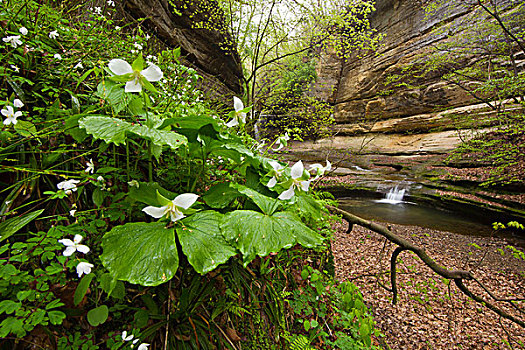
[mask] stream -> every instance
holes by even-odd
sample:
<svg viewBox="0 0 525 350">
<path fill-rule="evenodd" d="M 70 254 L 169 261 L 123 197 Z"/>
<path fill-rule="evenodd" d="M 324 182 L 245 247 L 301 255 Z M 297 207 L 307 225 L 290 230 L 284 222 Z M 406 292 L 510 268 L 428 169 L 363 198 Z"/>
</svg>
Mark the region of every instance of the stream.
<svg viewBox="0 0 525 350">
<path fill-rule="evenodd" d="M 448 210 L 442 203 L 422 202 L 416 197 L 407 196 L 407 188 L 392 187 L 384 193 L 359 191 L 349 196 L 337 197 L 341 208 L 368 220 L 403 225 L 418 226 L 424 228 L 472 236 L 487 237 L 495 235 L 492 225 L 493 222 L 498 221 L 507 222 L 503 220 L 498 220 L 496 215 L 480 209 L 474 213 L 471 207 L 456 206 Z M 505 238 L 520 246 L 525 248 L 525 235 L 511 232 L 498 232 L 496 236 Z"/>
</svg>

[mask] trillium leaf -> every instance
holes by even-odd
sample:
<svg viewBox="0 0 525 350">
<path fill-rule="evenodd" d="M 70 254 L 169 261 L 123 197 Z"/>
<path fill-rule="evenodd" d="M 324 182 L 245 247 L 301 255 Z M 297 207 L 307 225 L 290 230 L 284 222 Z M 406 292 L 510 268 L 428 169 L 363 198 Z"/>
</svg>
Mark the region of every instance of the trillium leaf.
<svg viewBox="0 0 525 350">
<path fill-rule="evenodd" d="M 239 191 L 231 187 L 229 183 L 221 183 L 211 187 L 206 193 L 203 197 L 203 199 L 207 205 L 213 208 L 218 209 L 222 209 L 228 206 L 235 199 L 240 196 Z"/>
<path fill-rule="evenodd" d="M 301 216 L 303 216 L 309 219 L 320 220 L 322 217 L 323 208 L 319 202 L 310 196 L 301 194 L 295 196 L 295 204 L 301 212 Z"/>
<path fill-rule="evenodd" d="M 179 262 L 177 249 L 175 240 L 174 229 L 167 229 L 163 223 L 154 222 L 150 223 L 130 223 L 115 227 L 102 238 L 103 253 L 100 257 L 103 264 L 116 279 L 146 286 L 156 286 L 172 278 L 177 270 Z"/>
<path fill-rule="evenodd" d="M 266 196 L 252 189 L 242 185 L 236 184 L 232 184 L 232 187 L 236 189 L 241 193 L 249 198 L 266 214 L 270 215 L 274 213 L 282 204 L 280 200 L 270 197 Z"/>
<path fill-rule="evenodd" d="M 289 248 L 298 243 L 306 247 L 313 247 L 322 243 L 323 238 L 305 225 L 292 213 L 284 212 L 279 212 L 272 215 L 266 215 L 258 212 L 247 210 L 239 210 L 226 214 L 221 225 L 221 229 L 225 238 L 243 254 L 244 265 L 247 266 L 257 255 L 263 257 L 273 252 L 277 252 L 283 249 Z"/>
<path fill-rule="evenodd" d="M 157 193 L 161 194 L 165 198 L 175 198 L 176 194 L 167 190 L 163 188 L 156 182 L 138 182 L 138 187 L 131 186 L 128 193 L 129 198 L 146 204 L 152 206 L 161 206 L 165 205 L 164 202 L 159 201 Z"/>
<path fill-rule="evenodd" d="M 158 129 L 162 129 L 170 125 L 172 125 L 177 128 L 182 129 L 191 129 L 198 130 L 202 127 L 209 124 L 213 126 L 215 130 L 219 130 L 219 128 L 217 120 L 211 117 L 207 116 L 194 116 L 190 118 L 186 117 L 179 117 L 169 118 L 163 121 L 162 126 Z"/>
<path fill-rule="evenodd" d="M 226 262 L 229 258 L 237 254 L 236 249 L 231 246 L 224 238 L 221 233 L 219 226 L 222 219 L 223 215 L 214 211 L 202 211 L 182 220 L 183 226 L 177 228 L 178 237 L 184 253 L 188 258 L 188 260 L 198 273 L 204 274 L 213 270 L 219 265 Z"/>
<path fill-rule="evenodd" d="M 104 140 L 106 143 L 125 144 L 126 135 L 126 131 L 130 129 L 131 124 L 125 121 L 115 118 L 103 116 L 90 116 L 84 118 L 79 121 L 79 126 L 85 129 L 87 133 L 91 135 L 95 138 Z"/>
<path fill-rule="evenodd" d="M 134 133 L 141 137 L 149 140 L 158 146 L 162 146 L 166 145 L 174 150 L 178 148 L 183 145 L 187 144 L 187 140 L 185 136 L 176 133 L 171 131 L 161 130 L 141 125 L 134 125 L 129 128 L 129 131 Z"/>
</svg>

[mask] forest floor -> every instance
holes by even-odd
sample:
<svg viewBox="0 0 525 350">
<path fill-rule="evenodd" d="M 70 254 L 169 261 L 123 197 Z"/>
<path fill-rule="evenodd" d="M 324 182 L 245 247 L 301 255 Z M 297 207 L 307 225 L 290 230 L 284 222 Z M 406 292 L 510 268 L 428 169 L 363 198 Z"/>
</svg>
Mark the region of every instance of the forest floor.
<svg viewBox="0 0 525 350">
<path fill-rule="evenodd" d="M 358 285 L 367 304 L 373 313 L 377 328 L 384 334 L 384 340 L 393 349 L 525 349 L 525 331 L 520 327 L 500 317 L 488 309 L 465 296 L 453 283 L 449 283 L 435 274 L 410 252 L 402 252 L 398 261 L 398 304 L 391 304 L 392 294 L 381 285 L 390 287 L 389 272 L 390 256 L 396 246 L 376 233 L 355 224 L 351 233 L 346 233 L 348 225 L 344 222 L 336 224 L 336 232 L 332 245 L 336 267 L 336 277 L 340 280 L 348 280 Z M 389 228 L 395 233 L 426 249 L 430 256 L 443 266 L 473 271 L 474 275 L 499 298 L 525 298 L 525 261 L 514 256 L 508 247 L 509 243 L 505 239 L 468 236 L 410 226 L 392 225 L 388 224 Z M 489 298 L 475 283 L 466 281 L 467 286 L 484 298 Z M 494 303 L 515 316 L 520 313 L 501 302 Z M 519 305 L 524 311 L 525 301 L 520 301 Z"/>
</svg>

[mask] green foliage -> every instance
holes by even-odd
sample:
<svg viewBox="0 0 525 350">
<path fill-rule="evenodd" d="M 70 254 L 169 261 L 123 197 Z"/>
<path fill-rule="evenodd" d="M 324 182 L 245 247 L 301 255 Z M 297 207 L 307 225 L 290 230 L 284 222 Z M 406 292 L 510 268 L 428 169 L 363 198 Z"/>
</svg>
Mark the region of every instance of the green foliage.
<svg viewBox="0 0 525 350">
<path fill-rule="evenodd" d="M 333 117 L 333 107 L 318 98 L 312 96 L 311 88 L 316 79 L 315 61 L 312 57 L 295 55 L 265 70 L 261 79 L 260 102 L 262 106 L 261 114 L 268 116 L 265 124 L 259 127 L 262 134 L 275 129 L 281 133 L 288 131 L 294 137 L 300 139 L 316 139 L 326 137 L 331 134 L 331 127 L 335 121 Z"/>
<path fill-rule="evenodd" d="M 243 123 L 230 129 L 217 115 L 229 120 L 247 112 L 250 107 L 221 114 L 211 109 L 195 86 L 199 78 L 195 71 L 179 64 L 180 49 L 165 50 L 158 55 L 144 55 L 150 42 L 139 27 L 117 23 L 126 28 L 125 36 L 112 19 L 113 8 L 109 5 L 82 14 L 80 7 L 51 7 L 47 2 L 28 1 L 0 3 L 7 33 L 15 35 L 20 30 L 23 45 L 9 39 L 1 41 L 3 88 L 0 92 L 5 120 L 0 135 L 0 199 L 1 230 L 0 265 L 0 335 L 9 347 L 17 342 L 37 339 L 38 346 L 65 349 L 128 348 L 132 339 L 173 349 L 230 348 L 231 336 L 224 333 L 225 325 L 243 334 L 255 349 L 262 338 L 270 349 L 284 346 L 282 335 L 289 327 L 285 298 L 291 295 L 290 269 L 310 255 L 323 262 L 327 260 L 328 221 L 315 197 L 297 185 L 298 181 L 309 181 L 310 175 L 305 169 L 298 180 L 284 164 L 277 186 L 267 186 L 272 170 L 270 159 L 259 154 Z M 278 195 L 296 186 L 293 198 L 281 201 Z M 310 321 L 311 330 L 320 327 Z"/>
<path fill-rule="evenodd" d="M 355 285 L 349 282 L 344 282 L 339 284 L 325 274 L 309 266 L 305 266 L 301 272 L 301 279 L 305 282 L 292 295 L 295 296 L 287 301 L 297 316 L 296 322 L 302 325 L 303 330 L 307 336 L 294 336 L 291 340 L 293 346 L 304 346 L 320 342 L 325 343 L 333 349 L 364 349 L 375 348 L 372 344 L 372 336 L 381 336 L 374 328 L 374 323 L 371 315 L 364 303 L 362 296 Z M 331 326 L 325 329 L 326 321 L 331 319 Z"/>
<path fill-rule="evenodd" d="M 0 336 L 4 338 L 11 334 L 21 338 L 38 326 L 60 325 L 67 315 L 58 309 L 65 304 L 58 297 L 57 285 L 63 284 L 66 280 L 63 272 L 67 267 L 71 267 L 74 261 L 66 261 L 66 257 L 56 253 L 63 247 L 57 243 L 57 238 L 62 237 L 62 231 L 58 228 L 53 228 L 46 232 L 30 233 L 25 241 L 4 244 L 0 248 L 1 255 L 10 254 L 4 258 L 0 259 L 0 314 L 3 319 L 0 325 Z"/>
</svg>

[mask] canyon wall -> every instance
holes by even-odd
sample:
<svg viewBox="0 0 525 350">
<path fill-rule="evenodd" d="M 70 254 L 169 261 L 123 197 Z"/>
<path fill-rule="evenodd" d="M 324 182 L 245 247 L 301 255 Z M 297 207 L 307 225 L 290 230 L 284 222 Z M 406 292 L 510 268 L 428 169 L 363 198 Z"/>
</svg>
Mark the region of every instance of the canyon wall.
<svg viewBox="0 0 525 350">
<path fill-rule="evenodd" d="M 210 17 L 217 14 L 205 12 L 209 9 L 218 8 L 215 0 L 207 1 L 205 10 L 196 7 L 198 2 L 157 0 L 128 0 L 123 2 L 123 12 L 134 19 L 145 18 L 144 25 L 150 29 L 165 46 L 173 48 L 180 47 L 184 62 L 196 69 L 203 78 L 203 88 L 217 97 L 225 97 L 233 94 L 238 95 L 242 92 L 241 84 L 242 72 L 239 56 L 235 49 L 231 47 L 231 40 L 225 32 L 214 29 L 196 28 L 196 23 L 206 22 Z M 176 5 L 181 14 L 175 14 L 172 4 Z M 213 20 L 221 19 L 213 17 Z"/>
<path fill-rule="evenodd" d="M 437 2 L 437 8 L 431 14 L 427 14 L 421 1 L 411 0 L 376 0 L 376 10 L 371 17 L 371 25 L 379 34 L 384 35 L 380 48 L 374 53 L 359 52 L 343 60 L 326 53 L 320 58 L 317 70 L 318 76 L 317 95 L 329 101 L 335 106 L 336 136 L 324 142 L 340 149 L 350 142 L 349 137 L 373 139 L 382 134 L 390 134 L 388 144 L 383 150 L 375 148 L 369 152 L 414 154 L 445 153 L 454 148 L 460 141 L 460 137 L 454 138 L 446 131 L 462 127 L 457 121 L 459 116 L 468 116 L 470 120 L 477 120 L 477 127 L 489 126 L 483 122 L 495 115 L 489 106 L 474 98 L 462 88 L 441 79 L 442 72 L 431 72 L 409 79 L 402 78 L 395 83 L 390 80 L 394 76 L 410 76 L 405 69 L 416 62 L 425 62 L 438 45 L 451 40 L 449 34 L 453 33 L 452 40 L 456 40 L 467 31 L 477 30 L 472 20 L 487 20 L 472 11 L 476 6 L 475 2 L 447 0 Z M 403 147 L 396 148 L 396 138 L 400 140 L 405 134 L 429 134 L 424 137 L 433 145 L 438 144 L 442 146 L 437 149 L 416 143 L 410 149 L 403 140 Z M 508 9 L 512 0 L 499 0 L 500 9 Z M 524 65 L 523 53 L 517 53 L 518 64 Z M 519 106 L 509 106 L 511 110 Z M 484 33 L 478 33 L 482 38 Z"/>
</svg>

